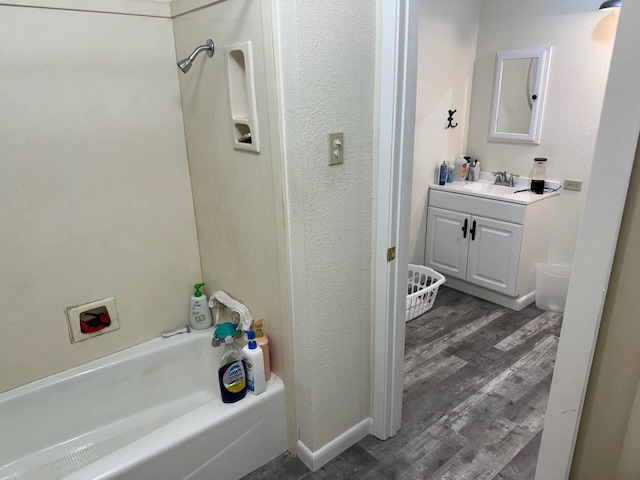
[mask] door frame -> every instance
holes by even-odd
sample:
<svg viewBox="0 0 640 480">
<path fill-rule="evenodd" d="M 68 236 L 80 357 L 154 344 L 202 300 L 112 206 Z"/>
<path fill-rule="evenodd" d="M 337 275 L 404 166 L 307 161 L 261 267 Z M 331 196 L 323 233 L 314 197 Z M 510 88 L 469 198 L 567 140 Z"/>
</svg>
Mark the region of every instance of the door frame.
<svg viewBox="0 0 640 480">
<path fill-rule="evenodd" d="M 626 2 L 621 11 L 600 124 L 586 204 L 574 259 L 574 265 L 545 422 L 535 480 L 568 479 L 602 313 L 640 131 L 640 96 L 636 95 L 640 82 L 640 55 L 636 47 L 640 37 L 635 28 L 640 21 L 640 2 Z M 415 125 L 415 94 L 417 82 L 417 55 L 419 0 L 381 0 L 380 123 L 376 238 L 373 364 L 373 418 L 372 433 L 379 438 L 386 439 L 396 434 L 401 424 L 402 394 L 402 374 L 404 363 L 404 289 L 402 285 L 408 260 L 408 245 L 413 144 Z M 390 246 L 396 246 L 396 259 L 388 264 L 386 254 Z"/>
<path fill-rule="evenodd" d="M 381 0 L 378 4 L 381 9 L 380 60 L 380 88 L 379 147 L 376 242 L 375 253 L 375 285 L 373 367 L 373 411 L 372 434 L 383 440 L 395 435 L 401 427 L 402 390 L 405 331 L 406 289 L 407 273 L 410 219 L 417 80 L 417 50 L 419 11 L 419 0 Z M 395 260 L 388 261 L 388 251 L 395 246 Z"/>
</svg>

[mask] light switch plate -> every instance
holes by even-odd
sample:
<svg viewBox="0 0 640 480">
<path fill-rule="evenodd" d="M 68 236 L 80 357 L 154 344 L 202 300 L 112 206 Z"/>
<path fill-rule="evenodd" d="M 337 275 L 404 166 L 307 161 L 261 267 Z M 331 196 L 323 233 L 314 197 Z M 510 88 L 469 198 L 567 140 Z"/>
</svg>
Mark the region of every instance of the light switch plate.
<svg viewBox="0 0 640 480">
<path fill-rule="evenodd" d="M 65 309 L 71 343 L 75 343 L 119 329 L 119 320 L 114 296 L 100 300 L 93 301 L 85 304 L 70 306 Z M 98 309 L 102 307 L 106 308 L 111 321 L 110 325 L 96 332 L 90 333 L 82 333 L 80 323 L 80 316 L 85 312 Z"/>
<path fill-rule="evenodd" d="M 328 134 L 329 166 L 338 165 L 344 163 L 343 155 L 344 147 L 344 143 L 343 132 L 337 132 Z"/>
</svg>

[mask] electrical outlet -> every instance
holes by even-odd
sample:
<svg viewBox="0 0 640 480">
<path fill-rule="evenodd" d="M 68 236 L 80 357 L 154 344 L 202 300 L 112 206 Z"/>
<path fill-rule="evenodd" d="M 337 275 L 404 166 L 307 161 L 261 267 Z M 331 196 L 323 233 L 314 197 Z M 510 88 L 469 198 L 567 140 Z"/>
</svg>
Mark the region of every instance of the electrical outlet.
<svg viewBox="0 0 640 480">
<path fill-rule="evenodd" d="M 330 166 L 334 165 L 338 165 L 343 163 L 343 149 L 344 145 L 343 132 L 339 132 L 337 133 L 332 133 L 328 134 L 329 163 Z"/>
<path fill-rule="evenodd" d="M 563 188 L 566 190 L 577 191 L 581 191 L 582 185 L 582 181 L 580 180 L 573 180 L 565 179 Z"/>
</svg>

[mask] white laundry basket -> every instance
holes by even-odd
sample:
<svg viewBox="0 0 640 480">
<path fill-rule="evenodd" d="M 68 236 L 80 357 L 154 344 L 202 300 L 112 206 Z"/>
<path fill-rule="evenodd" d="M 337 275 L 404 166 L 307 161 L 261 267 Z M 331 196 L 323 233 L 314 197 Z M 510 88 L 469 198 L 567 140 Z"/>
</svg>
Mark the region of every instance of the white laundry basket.
<svg viewBox="0 0 640 480">
<path fill-rule="evenodd" d="M 445 281 L 445 277 L 441 274 L 434 270 L 425 266 L 410 264 L 408 270 L 408 293 L 406 299 L 406 322 L 412 320 L 428 311 L 433 305 L 439 288 Z"/>
</svg>

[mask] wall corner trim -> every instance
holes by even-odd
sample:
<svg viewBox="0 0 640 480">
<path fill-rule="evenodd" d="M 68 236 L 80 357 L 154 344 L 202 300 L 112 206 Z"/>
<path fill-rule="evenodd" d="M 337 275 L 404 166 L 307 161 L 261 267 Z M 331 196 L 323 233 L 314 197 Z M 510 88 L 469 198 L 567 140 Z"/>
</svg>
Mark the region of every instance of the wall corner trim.
<svg viewBox="0 0 640 480">
<path fill-rule="evenodd" d="M 172 18 L 192 12 L 192 11 L 207 7 L 213 4 L 218 3 L 223 0 L 173 0 L 170 2 L 171 16 Z"/>
<path fill-rule="evenodd" d="M 171 4 L 170 0 L 95 0 L 91 2 L 87 2 L 83 0 L 0 0 L 0 6 L 16 6 L 88 12 L 107 13 L 141 16 L 167 18 L 171 18 Z"/>
<path fill-rule="evenodd" d="M 316 471 L 340 454 L 371 433 L 372 423 L 372 418 L 369 417 L 361 421 L 332 440 L 313 453 L 302 441 L 298 440 L 297 445 L 297 457 L 312 471 Z"/>
</svg>

